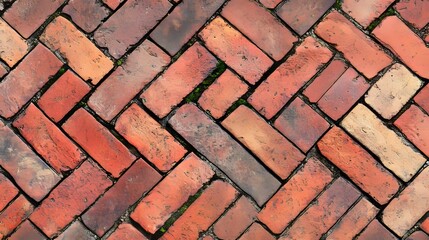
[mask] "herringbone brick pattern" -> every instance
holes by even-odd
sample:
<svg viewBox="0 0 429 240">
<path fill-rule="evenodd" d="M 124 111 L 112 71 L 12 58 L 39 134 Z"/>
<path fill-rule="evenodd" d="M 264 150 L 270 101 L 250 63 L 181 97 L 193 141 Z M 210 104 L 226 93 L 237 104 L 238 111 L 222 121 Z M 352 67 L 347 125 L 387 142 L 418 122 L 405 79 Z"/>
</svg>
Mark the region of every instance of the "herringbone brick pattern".
<svg viewBox="0 0 429 240">
<path fill-rule="evenodd" d="M 58 239 L 133 239 L 250 239 L 255 240 L 288 239 L 306 240 L 321 239 L 396 239 L 429 240 L 429 59 L 429 0 L 101 0 L 0 0 L 0 238 L 17 240 Z"/>
</svg>

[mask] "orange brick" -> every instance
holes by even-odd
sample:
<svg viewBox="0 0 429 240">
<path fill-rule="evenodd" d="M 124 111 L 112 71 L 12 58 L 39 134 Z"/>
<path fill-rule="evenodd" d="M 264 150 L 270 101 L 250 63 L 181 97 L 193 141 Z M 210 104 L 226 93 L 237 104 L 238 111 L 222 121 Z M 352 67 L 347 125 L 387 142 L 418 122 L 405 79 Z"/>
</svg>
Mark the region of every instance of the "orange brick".
<svg viewBox="0 0 429 240">
<path fill-rule="evenodd" d="M 91 81 L 91 83 L 96 84 L 113 68 L 113 62 L 107 57 L 82 33 L 70 22 L 63 17 L 59 16 L 52 21 L 46 28 L 43 34 L 41 35 L 40 40 L 48 46 L 53 51 L 58 50 L 67 60 L 70 67 L 86 81 Z"/>
<path fill-rule="evenodd" d="M 180 58 L 169 67 L 163 75 L 156 79 L 144 93 L 141 96 L 143 103 L 160 118 L 164 117 L 178 104 L 216 68 L 217 61 L 215 57 L 208 52 L 205 48 L 198 43 L 196 43 L 182 54 Z"/>
<path fill-rule="evenodd" d="M 109 9 L 105 7 L 99 2 L 95 0 L 70 0 L 67 5 L 63 8 L 63 12 L 67 14 L 72 18 L 73 22 L 83 29 L 83 30 L 87 32 L 91 32 L 96 29 L 98 25 L 100 25 L 101 21 L 111 14 L 110 13 Z"/>
<path fill-rule="evenodd" d="M 0 40 L 0 59 L 4 60 L 10 67 L 14 66 L 19 60 L 23 58 L 28 51 L 28 47 L 26 41 L 7 24 L 4 20 L 0 18 L 0 32 L 2 36 Z"/>
<path fill-rule="evenodd" d="M 297 172 L 267 203 L 264 208 L 259 214 L 258 218 L 271 229 L 274 233 L 278 234 L 282 232 L 288 225 L 324 188 L 332 179 L 332 174 L 328 169 L 315 158 L 311 158 L 304 166 L 304 167 Z"/>
<path fill-rule="evenodd" d="M 414 101 L 427 112 L 429 112 L 429 85 L 427 85 L 414 97 Z"/>
<path fill-rule="evenodd" d="M 352 17 L 359 23 L 366 28 L 386 10 L 395 0 L 344 0 L 341 6 L 343 11 Z"/>
<path fill-rule="evenodd" d="M 112 10 L 115 10 L 121 3 L 122 2 L 124 1 L 122 0 L 102 0 L 105 4 L 109 6 Z"/>
<path fill-rule="evenodd" d="M 245 106 L 241 105 L 221 123 L 223 126 L 248 148 L 282 179 L 286 179 L 305 157 L 302 153 L 285 138 L 267 123 L 257 114 Z M 252 132 L 248 130 L 252 128 Z"/>
<path fill-rule="evenodd" d="M 81 239 L 96 239 L 96 235 L 94 234 L 90 231 L 78 220 L 77 220 L 71 224 L 67 229 L 56 238 L 58 240 Z"/>
<path fill-rule="evenodd" d="M 23 195 L 19 195 L 19 197 L 14 200 L 4 211 L 0 213 L 0 236 L 4 235 L 5 236 L 9 234 L 22 222 L 33 212 L 33 206 Z"/>
<path fill-rule="evenodd" d="M 270 8 L 274 8 L 282 1 L 280 0 L 260 0 L 260 1 L 265 7 Z"/>
<path fill-rule="evenodd" d="M 333 11 L 318 25 L 315 32 L 319 36 L 336 47 L 336 49 L 342 52 L 347 60 L 349 60 L 354 67 L 368 78 L 373 78 L 380 71 L 389 65 L 393 60 L 385 53 L 383 51 L 379 45 L 372 41 L 346 18 L 337 11 Z M 359 48 L 359 52 L 355 50 Z"/>
<path fill-rule="evenodd" d="M 277 239 L 273 236 L 258 223 L 253 223 L 249 229 L 238 239 L 241 240 L 253 240 L 257 239 L 272 240 Z"/>
<path fill-rule="evenodd" d="M 419 29 L 424 28 L 428 22 L 429 24 L 429 2 L 424 0 L 420 1 L 419 1 L 400 0 L 396 5 L 395 3 L 395 9 L 398 11 L 402 18 L 409 22 L 415 27 Z"/>
<path fill-rule="evenodd" d="M 109 240 L 123 240 L 127 239 L 138 240 L 147 240 L 147 238 L 145 237 L 136 229 L 130 224 L 126 223 L 123 223 L 118 226 L 118 228 L 106 239 Z"/>
<path fill-rule="evenodd" d="M 357 239 L 365 240 L 374 239 L 393 240 L 397 240 L 397 238 L 387 229 L 382 225 L 381 225 L 379 221 L 375 219 L 371 222 L 363 232 L 359 235 Z"/>
<path fill-rule="evenodd" d="M 8 68 L 4 65 L 1 63 L 0 64 L 0 78 L 1 78 L 8 73 Z"/>
<path fill-rule="evenodd" d="M 115 136 L 84 109 L 79 109 L 63 124 L 63 128 L 69 135 L 73 139 L 92 157 L 105 169 L 115 177 L 119 177 L 122 171 L 129 167 L 136 158 Z"/>
<path fill-rule="evenodd" d="M 74 219 L 76 215 L 79 215 L 97 199 L 112 183 L 102 171 L 91 163 L 86 160 L 82 165 L 56 187 L 34 212 L 30 217 L 31 221 L 49 237 L 51 237 L 68 225 Z"/>
<path fill-rule="evenodd" d="M 221 17 L 217 17 L 207 26 L 201 31 L 199 35 L 204 41 L 209 50 L 210 50 L 226 63 L 227 65 L 231 67 L 247 81 L 252 84 L 256 83 L 274 62 L 269 58 L 259 49 L 248 40 L 239 32 L 230 25 Z"/>
<path fill-rule="evenodd" d="M 14 199 L 19 192 L 17 188 L 13 185 L 13 183 L 0 172 L 0 212 L 6 207 L 8 203 Z"/>
<path fill-rule="evenodd" d="M 17 229 L 8 239 L 9 240 L 21 240 L 25 239 L 38 240 L 46 240 L 46 239 L 43 234 L 39 232 L 30 221 L 27 220 L 23 222 Z"/>
<path fill-rule="evenodd" d="M 429 217 L 426 217 L 424 221 L 421 223 L 420 228 L 424 231 L 429 234 Z"/>
<path fill-rule="evenodd" d="M 191 153 L 187 158 L 171 172 L 145 197 L 142 200 L 131 214 L 131 218 L 142 226 L 147 231 L 153 234 L 160 228 L 162 227 L 166 220 L 186 202 L 190 196 L 194 195 L 210 178 L 215 174 L 208 164 L 204 162 L 195 155 Z"/>
<path fill-rule="evenodd" d="M 323 46 L 312 37 L 308 37 L 296 48 L 295 53 L 291 56 L 270 75 L 255 91 L 249 99 L 249 103 L 264 116 L 269 119 L 273 117 L 308 80 L 319 71 L 322 66 L 329 61 L 332 56 L 332 52 L 327 48 Z"/>
</svg>

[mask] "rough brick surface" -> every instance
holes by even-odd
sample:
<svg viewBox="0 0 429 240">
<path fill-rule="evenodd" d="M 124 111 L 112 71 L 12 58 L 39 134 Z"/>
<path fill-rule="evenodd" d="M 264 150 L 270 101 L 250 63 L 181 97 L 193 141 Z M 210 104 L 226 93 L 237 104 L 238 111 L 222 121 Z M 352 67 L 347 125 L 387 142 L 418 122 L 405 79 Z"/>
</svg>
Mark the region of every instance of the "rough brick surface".
<svg viewBox="0 0 429 240">
<path fill-rule="evenodd" d="M 265 229 L 259 224 L 257 223 L 253 223 L 250 227 L 239 239 L 240 240 L 247 240 L 258 239 L 273 240 L 276 238 L 273 236 Z"/>
<path fill-rule="evenodd" d="M 147 238 L 130 224 L 126 223 L 122 223 L 122 224 L 118 226 L 118 228 L 106 239 L 109 240 L 121 240 L 125 239 L 142 240 L 147 240 Z"/>
<path fill-rule="evenodd" d="M 64 7 L 63 12 L 71 16 L 74 22 L 86 32 L 92 32 L 101 22 L 105 18 L 109 15 L 108 9 L 103 6 L 95 0 L 86 1 L 84 0 L 72 0 Z"/>
<path fill-rule="evenodd" d="M 14 200 L 9 206 L 0 213 L 0 237 L 8 235 L 10 233 L 33 212 L 34 207 L 23 195 L 19 195 L 19 197 Z"/>
<path fill-rule="evenodd" d="M 12 182 L 2 174 L 0 174 L 0 211 L 1 211 L 6 207 L 9 202 L 15 198 L 18 193 L 18 189 L 14 186 Z"/>
<path fill-rule="evenodd" d="M 363 240 L 370 239 L 378 239 L 393 240 L 397 240 L 397 238 L 388 230 L 377 220 L 375 219 L 370 223 L 358 237 L 357 239 Z"/>
<path fill-rule="evenodd" d="M 428 22 L 429 24 L 429 2 L 424 0 L 420 1 L 414 1 L 400 0 L 395 6 L 395 8 L 404 19 L 409 22 L 414 26 L 419 29 L 423 28 Z"/>
<path fill-rule="evenodd" d="M 2 19 L 0 19 L 0 32 L 2 36 L 0 40 L 0 58 L 7 63 L 11 67 L 15 65 L 27 52 L 28 46 L 24 39 L 16 32 Z"/>
<path fill-rule="evenodd" d="M 76 221 L 72 224 L 62 233 L 56 239 L 60 240 L 75 239 L 87 239 L 89 240 L 96 239 L 96 236 L 84 226 L 82 224 L 80 221 Z"/>
<path fill-rule="evenodd" d="M 17 231 L 12 234 L 8 239 L 11 240 L 20 240 L 25 239 L 40 240 L 44 240 L 46 239 L 44 235 L 38 231 L 30 221 L 26 220 L 18 227 Z"/>
<path fill-rule="evenodd" d="M 345 12 L 353 18 L 364 27 L 366 28 L 388 8 L 390 4 L 394 3 L 394 0 L 344 0 L 341 6 L 343 11 Z"/>
</svg>

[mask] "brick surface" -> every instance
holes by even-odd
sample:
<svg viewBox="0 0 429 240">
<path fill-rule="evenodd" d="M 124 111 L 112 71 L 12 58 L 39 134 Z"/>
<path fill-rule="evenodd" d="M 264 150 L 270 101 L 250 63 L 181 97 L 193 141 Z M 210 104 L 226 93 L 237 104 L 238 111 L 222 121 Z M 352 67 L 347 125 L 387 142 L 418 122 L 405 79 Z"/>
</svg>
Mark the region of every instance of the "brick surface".
<svg viewBox="0 0 429 240">
<path fill-rule="evenodd" d="M 112 9 L 114 10 L 118 8 L 117 7 L 125 0 L 101 0 Z"/>
<path fill-rule="evenodd" d="M 414 101 L 427 112 L 429 112 L 429 86 L 427 85 L 414 97 Z"/>
<path fill-rule="evenodd" d="M 96 238 L 95 234 L 91 233 L 85 226 L 84 227 L 80 221 L 76 221 L 70 225 L 64 232 L 59 235 L 56 239 L 61 240 L 74 239 L 91 240 L 95 240 Z"/>
<path fill-rule="evenodd" d="M 0 58 L 4 61 L 11 67 L 15 65 L 18 61 L 24 57 L 28 50 L 27 42 L 16 32 L 2 19 L 0 17 L 0 32 L 2 36 L 0 40 Z"/>
<path fill-rule="evenodd" d="M 396 240 L 398 239 L 377 220 L 373 220 L 367 227 L 358 237 L 357 239 L 365 240 L 370 239 L 379 239 L 392 240 Z"/>
<path fill-rule="evenodd" d="M 7 68 L 5 67 L 6 66 L 0 63 L 0 78 L 1 78 L 7 74 L 8 72 Z"/>
<path fill-rule="evenodd" d="M 12 234 L 8 239 L 11 240 L 21 240 L 25 239 L 38 240 L 44 240 L 46 239 L 43 234 L 39 232 L 30 221 L 26 220 L 17 228 L 17 231 Z"/>
<path fill-rule="evenodd" d="M 71 16 L 72 20 L 82 29 L 87 32 L 92 32 L 101 22 L 104 19 L 109 15 L 109 10 L 102 5 L 102 4 L 95 0 L 86 1 L 82 0 L 72 0 L 63 8 L 63 12 Z"/>
<path fill-rule="evenodd" d="M 416 231 L 410 235 L 407 239 L 408 240 L 428 240 L 429 238 L 429 236 L 423 232 L 421 231 Z"/>
<path fill-rule="evenodd" d="M 260 4 L 261 2 L 265 7 L 270 8 L 274 8 L 281 2 L 283 1 L 280 0 L 260 0 Z"/>
<path fill-rule="evenodd" d="M 364 27 L 366 28 L 386 10 L 395 0 L 344 0 L 341 6 L 343 11 L 345 12 L 353 18 Z"/>
<path fill-rule="evenodd" d="M 257 223 L 253 223 L 249 229 L 238 239 L 243 240 L 261 239 L 268 240 L 273 240 L 276 238 L 273 236 L 265 229 L 259 224 Z"/>
<path fill-rule="evenodd" d="M 2 174 L 0 172 L 0 211 L 2 211 L 8 204 L 11 201 L 15 198 L 18 193 L 18 190 L 8 178 Z"/>
<path fill-rule="evenodd" d="M 429 233 L 429 217 L 426 217 L 422 223 L 421 222 L 420 228 L 427 233 Z"/>
<path fill-rule="evenodd" d="M 142 235 L 144 234 L 142 234 L 130 224 L 126 223 L 123 223 L 118 226 L 118 228 L 106 239 L 109 240 L 121 240 L 125 239 L 142 240 L 146 240 L 148 239 Z"/>
<path fill-rule="evenodd" d="M 419 29 L 423 28 L 428 22 L 429 24 L 429 2 L 424 0 L 418 1 L 414 1 L 400 0 L 395 6 L 395 8 L 404 19 L 409 22 L 415 27 Z"/>
<path fill-rule="evenodd" d="M 19 197 L 14 200 L 9 206 L 0 213 L 0 236 L 5 236 L 9 234 L 22 222 L 33 212 L 33 206 L 23 195 L 19 195 Z"/>
</svg>

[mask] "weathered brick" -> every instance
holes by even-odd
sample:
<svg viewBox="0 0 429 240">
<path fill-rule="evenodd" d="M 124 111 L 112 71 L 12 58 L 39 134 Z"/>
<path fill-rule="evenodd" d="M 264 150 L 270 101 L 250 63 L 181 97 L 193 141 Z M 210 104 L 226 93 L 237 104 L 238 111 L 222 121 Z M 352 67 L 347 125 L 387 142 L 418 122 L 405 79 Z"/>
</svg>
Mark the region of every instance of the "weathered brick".
<svg viewBox="0 0 429 240">
<path fill-rule="evenodd" d="M 59 16 L 52 21 L 46 28 L 43 34 L 41 35 L 40 40 L 48 46 L 51 50 L 59 52 L 67 61 L 69 66 L 86 81 L 90 81 L 91 83 L 96 84 L 113 68 L 113 62 L 107 57 L 81 32 L 70 22 L 63 17 Z"/>
<path fill-rule="evenodd" d="M 234 200 L 237 197 L 238 193 L 234 187 L 227 183 L 222 181 L 215 181 L 204 191 L 198 199 L 194 201 L 192 205 L 188 208 L 180 218 L 176 220 L 161 239 L 165 240 L 172 239 L 170 240 L 179 239 L 198 239 L 199 233 L 207 230 Z"/>
<path fill-rule="evenodd" d="M 135 44 L 147 33 L 165 16 L 172 5 L 168 0 L 149 0 L 145 1 L 133 0 L 129 0 L 123 5 L 105 22 L 94 32 L 94 37 L 99 46 L 108 48 L 111 55 L 115 58 L 120 58 L 128 49 L 131 45 Z"/>
<path fill-rule="evenodd" d="M 1 78 L 7 74 L 8 73 L 8 69 L 1 63 L 0 64 L 0 78 Z"/>
<path fill-rule="evenodd" d="M 427 85 L 414 97 L 414 101 L 427 112 L 429 112 L 429 85 Z"/>
<path fill-rule="evenodd" d="M 59 173 L 60 173 L 74 169 L 78 164 L 86 158 L 85 154 L 57 127 L 34 105 L 30 104 L 25 111 L 13 124 L 23 136 L 46 161 L 53 168 Z"/>
<path fill-rule="evenodd" d="M 254 222 L 249 228 L 239 239 L 240 240 L 253 240 L 257 239 L 272 240 L 277 239 L 273 236 L 258 223 Z"/>
<path fill-rule="evenodd" d="M 33 206 L 23 195 L 19 195 L 15 200 L 0 213 L 0 236 L 5 236 L 9 234 L 22 222 L 33 212 Z"/>
<path fill-rule="evenodd" d="M 124 64 L 119 67 L 100 85 L 89 99 L 88 104 L 91 108 L 95 110 L 100 117 L 107 121 L 112 120 L 128 103 L 132 99 L 142 90 L 144 86 L 152 80 L 170 61 L 169 56 L 153 43 L 147 40 L 145 41 L 128 56 Z"/>
<path fill-rule="evenodd" d="M 393 240 L 397 240 L 397 238 L 377 220 L 375 218 L 367 227 L 357 238 L 358 239 L 365 240 L 374 239 Z"/>
<path fill-rule="evenodd" d="M 101 236 L 113 226 L 115 222 L 129 207 L 140 199 L 142 195 L 151 189 L 161 178 L 161 177 L 155 170 L 142 160 L 139 160 L 125 172 L 114 186 L 107 191 L 81 218 L 87 227 L 94 231 L 97 235 Z"/>
<path fill-rule="evenodd" d="M 56 122 L 60 121 L 91 89 L 82 79 L 71 71 L 67 70 L 42 96 L 37 103 L 40 108 L 53 120 Z"/>
<path fill-rule="evenodd" d="M 243 190 L 254 198 L 259 205 L 263 205 L 279 187 L 280 183 L 268 172 L 247 152 L 224 131 L 195 106 L 190 103 L 181 107 L 169 121 L 170 125 L 199 151 L 227 175 Z"/>
<path fill-rule="evenodd" d="M 404 181 L 409 181 L 425 162 L 425 158 L 407 145 L 405 140 L 400 138 L 394 131 L 386 127 L 380 119 L 366 107 L 359 103 L 346 117 L 341 123 L 344 128 L 371 151 L 379 157 L 384 166 L 392 171 Z"/>
<path fill-rule="evenodd" d="M 429 217 L 426 217 L 422 223 L 421 222 L 420 228 L 424 231 L 429 234 Z"/>
<path fill-rule="evenodd" d="M 91 32 L 96 29 L 96 28 L 101 22 L 104 19 L 110 14 L 109 10 L 96 0 L 70 0 L 67 5 L 63 8 L 63 12 L 71 16 L 74 23 L 75 23 L 85 31 L 87 32 Z"/>
<path fill-rule="evenodd" d="M 429 80 L 429 73 L 427 70 L 429 67 L 429 62 L 426 60 L 429 59 L 429 48 L 426 46 L 424 41 L 396 16 L 389 16 L 384 19 L 372 32 L 379 41 L 397 55 L 403 62 L 405 64 L 418 75 Z"/>
<path fill-rule="evenodd" d="M 13 183 L 0 172 L 0 212 L 6 207 L 8 203 L 14 199 L 19 192 L 17 188 L 13 185 Z"/>
<path fill-rule="evenodd" d="M 285 138 L 267 123 L 257 114 L 243 105 L 241 105 L 221 123 L 223 126 L 248 148 L 282 179 L 286 179 L 305 157 L 302 153 Z M 252 132 L 248 130 L 252 128 Z"/>
<path fill-rule="evenodd" d="M 23 58 L 28 51 L 28 47 L 26 41 L 13 29 L 2 19 L 0 17 L 0 31 L 1 35 L 0 44 L 0 58 L 4 61 L 11 67 L 15 65 L 19 60 Z"/>
<path fill-rule="evenodd" d="M 364 27 L 366 28 L 384 12 L 395 0 L 344 0 L 341 6 L 343 11 L 345 12 L 353 18 Z"/>
<path fill-rule="evenodd" d="M 141 96 L 144 105 L 146 106 L 158 116 L 161 118 L 165 116 L 178 104 L 216 68 L 217 61 L 215 57 L 206 50 L 203 46 L 198 43 L 196 43 L 182 54 L 180 58 L 175 62 L 158 78 L 151 84 L 149 88 L 145 90 Z"/>
<path fill-rule="evenodd" d="M 381 49 L 381 47 L 369 38 L 355 26 L 346 18 L 337 11 L 333 11 L 327 15 L 327 16 L 317 27 L 315 31 L 317 35 L 324 39 L 326 41 L 334 45 L 337 50 L 341 51 L 344 55 L 358 71 L 363 73 L 368 78 L 372 78 L 380 71 L 391 63 L 392 59 Z M 355 50 L 359 48 L 359 52 Z"/>
<path fill-rule="evenodd" d="M 281 2 L 283 1 L 281 0 L 260 0 L 260 4 L 261 2 L 265 7 L 270 8 L 274 8 Z"/>
<path fill-rule="evenodd" d="M 400 110 L 411 98 L 415 94 L 422 84 L 422 81 L 416 77 L 404 66 L 398 63 L 390 68 L 372 87 L 369 91 L 365 99 L 365 101 L 383 117 L 389 119 L 396 115 Z"/>
<path fill-rule="evenodd" d="M 41 44 L 38 44 L 25 58 L 22 62 L 5 77 L 0 83 L 0 115 L 7 118 L 11 117 L 17 113 L 22 106 L 26 103 L 48 82 L 50 77 L 54 75 L 60 68 L 62 64 L 52 53 Z"/>
<path fill-rule="evenodd" d="M 32 214 L 29 219 L 49 237 L 51 237 L 68 225 L 73 220 L 76 215 L 79 215 L 99 197 L 112 183 L 102 171 L 92 163 L 86 161 L 68 177 L 58 185 Z"/>
<path fill-rule="evenodd" d="M 126 239 L 139 240 L 146 240 L 148 239 L 144 236 L 136 229 L 130 224 L 126 223 L 123 223 L 118 226 L 118 228 L 106 239 L 109 240 L 122 240 Z"/>
<path fill-rule="evenodd" d="M 258 216 L 259 219 L 270 228 L 273 232 L 278 234 L 282 232 L 288 225 L 324 188 L 332 179 L 332 174 L 328 169 L 315 158 L 311 158 L 286 184 L 282 186 L 278 192 L 269 200 Z"/>
<path fill-rule="evenodd" d="M 386 204 L 400 188 L 399 183 L 394 176 L 393 176 L 365 150 L 343 131 L 339 127 L 334 127 L 318 142 L 318 146 L 322 154 L 350 177 L 350 179 L 377 201 L 381 204 Z"/>
<path fill-rule="evenodd" d="M 407 240 L 429 240 L 429 236 L 423 232 L 421 231 L 417 231 L 413 232 L 408 238 L 407 236 Z"/>
<path fill-rule="evenodd" d="M 0 127 L 0 165 L 9 173 L 10 173 L 17 185 L 29 196 L 35 200 L 38 201 L 42 200 L 55 185 L 59 182 L 60 178 L 54 171 L 27 146 L 12 130 L 5 126 Z"/>
<path fill-rule="evenodd" d="M 186 202 L 190 196 L 193 195 L 215 174 L 208 164 L 204 162 L 192 153 L 179 165 L 173 170 L 146 196 L 142 200 L 131 215 L 131 218 L 142 226 L 147 231 L 154 234 L 165 222 L 168 218 Z"/>
<path fill-rule="evenodd" d="M 323 46 L 312 37 L 307 37 L 296 49 L 295 53 L 291 56 L 270 75 L 255 91 L 249 99 L 250 104 L 263 115 L 267 118 L 272 118 L 307 81 L 311 79 L 325 63 L 327 63 L 332 56 L 332 52 L 327 48 Z"/>
<path fill-rule="evenodd" d="M 168 171 L 184 156 L 187 151 L 171 134 L 136 104 L 132 104 L 118 119 L 116 123 L 115 129 L 123 136 L 134 146 L 151 162 L 161 171 Z"/>
<path fill-rule="evenodd" d="M 39 232 L 30 221 L 27 220 L 23 222 L 17 229 L 8 239 L 9 240 L 23 240 L 27 239 L 36 240 L 44 240 L 46 239 L 43 234 Z"/>
<path fill-rule="evenodd" d="M 226 6 L 223 9 L 221 14 L 242 33 L 247 36 L 258 46 L 274 59 L 278 61 L 283 58 L 286 54 L 293 47 L 293 43 L 298 40 L 289 30 L 276 19 L 273 15 L 258 4 L 253 0 L 233 0 L 228 2 Z"/>
<path fill-rule="evenodd" d="M 429 22 L 429 2 L 425 0 L 419 0 L 421 1 L 416 0 L 412 1 L 408 0 L 400 0 L 399 2 L 395 4 L 395 9 L 398 11 L 402 18 L 409 22 L 415 27 L 419 29 L 420 29 L 426 26 Z"/>
<path fill-rule="evenodd" d="M 216 11 L 224 2 L 224 0 L 182 0 L 175 8 L 155 29 L 151 34 L 151 38 L 165 49 L 172 55 L 175 55 L 192 37 Z"/>
<path fill-rule="evenodd" d="M 125 169 L 129 167 L 136 158 L 114 135 L 85 110 L 81 108 L 76 111 L 63 125 L 62 127 L 69 135 L 74 140 L 105 169 L 115 177 L 119 177 L 121 172 Z"/>
<path fill-rule="evenodd" d="M 67 240 L 71 239 L 88 240 L 96 240 L 97 238 L 95 234 L 94 234 L 90 231 L 78 220 L 74 222 L 67 228 L 67 229 L 56 238 L 56 240 Z"/>
<path fill-rule="evenodd" d="M 226 63 L 227 65 L 231 67 L 247 81 L 252 84 L 256 83 L 274 62 L 252 43 L 243 36 L 240 32 L 236 30 L 221 17 L 217 17 L 207 26 L 201 31 L 199 35 L 204 41 L 209 50 L 210 50 Z"/>
<path fill-rule="evenodd" d="M 124 1 L 122 0 L 102 0 L 105 4 L 109 6 L 112 10 L 115 10 L 121 3 L 122 2 Z"/>
</svg>

